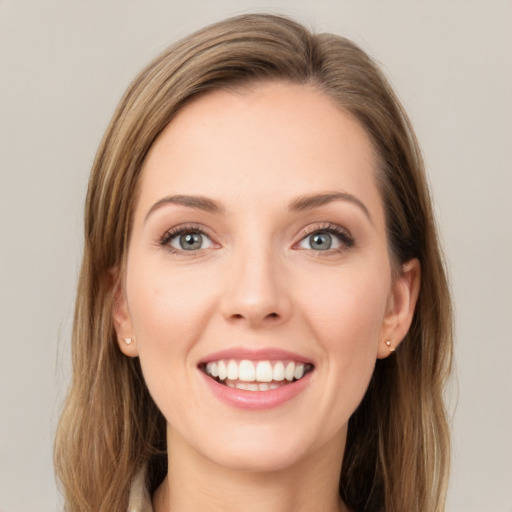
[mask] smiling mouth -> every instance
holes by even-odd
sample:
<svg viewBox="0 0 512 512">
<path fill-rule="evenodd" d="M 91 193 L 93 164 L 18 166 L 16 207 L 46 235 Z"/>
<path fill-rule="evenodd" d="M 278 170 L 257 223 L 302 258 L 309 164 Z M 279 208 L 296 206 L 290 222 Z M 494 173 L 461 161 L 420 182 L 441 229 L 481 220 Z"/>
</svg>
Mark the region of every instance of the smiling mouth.
<svg viewBox="0 0 512 512">
<path fill-rule="evenodd" d="M 279 388 L 300 380 L 306 375 L 311 372 L 314 368 L 312 364 L 299 362 L 288 360 L 273 360 L 253 361 L 245 359 L 241 360 L 226 360 L 222 359 L 217 361 L 212 361 L 200 365 L 200 369 L 207 375 L 214 380 L 219 383 L 232 388 L 249 391 L 267 391 Z"/>
</svg>

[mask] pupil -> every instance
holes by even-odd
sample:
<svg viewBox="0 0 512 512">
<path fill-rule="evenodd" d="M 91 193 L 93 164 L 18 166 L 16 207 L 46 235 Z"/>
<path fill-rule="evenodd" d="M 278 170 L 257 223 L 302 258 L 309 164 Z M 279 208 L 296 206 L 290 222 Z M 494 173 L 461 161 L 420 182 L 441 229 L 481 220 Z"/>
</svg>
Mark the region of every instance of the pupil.
<svg viewBox="0 0 512 512">
<path fill-rule="evenodd" d="M 180 245 L 182 249 L 187 250 L 195 250 L 201 248 L 202 242 L 202 235 L 195 233 L 189 233 L 180 236 Z"/>
<path fill-rule="evenodd" d="M 332 236 L 328 233 L 315 233 L 317 234 L 311 235 L 310 239 L 311 247 L 318 250 L 327 250 L 331 247 L 332 241 Z"/>
</svg>

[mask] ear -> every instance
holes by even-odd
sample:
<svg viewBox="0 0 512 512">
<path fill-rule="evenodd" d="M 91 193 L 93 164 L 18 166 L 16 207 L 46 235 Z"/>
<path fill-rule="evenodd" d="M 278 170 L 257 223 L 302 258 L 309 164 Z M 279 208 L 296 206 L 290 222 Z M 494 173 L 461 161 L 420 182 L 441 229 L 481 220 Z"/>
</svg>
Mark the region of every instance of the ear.
<svg viewBox="0 0 512 512">
<path fill-rule="evenodd" d="M 412 322 L 420 288 L 421 276 L 421 268 L 419 260 L 413 259 L 402 265 L 401 273 L 395 279 L 388 302 L 386 313 L 382 326 L 377 357 L 381 359 L 386 357 L 396 349 L 406 335 Z"/>
<path fill-rule="evenodd" d="M 129 357 L 136 357 L 139 355 L 136 341 L 134 337 L 132 324 L 127 302 L 125 290 L 123 285 L 122 272 L 117 268 L 110 271 L 111 277 L 113 281 L 113 295 L 112 318 L 117 337 L 118 345 L 122 353 Z"/>
</svg>

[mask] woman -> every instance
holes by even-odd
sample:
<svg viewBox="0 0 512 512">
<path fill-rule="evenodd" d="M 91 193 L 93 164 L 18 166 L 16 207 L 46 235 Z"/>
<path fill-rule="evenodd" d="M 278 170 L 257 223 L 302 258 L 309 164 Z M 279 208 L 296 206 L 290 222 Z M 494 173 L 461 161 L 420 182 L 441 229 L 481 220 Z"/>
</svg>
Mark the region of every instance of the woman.
<svg viewBox="0 0 512 512">
<path fill-rule="evenodd" d="M 443 510 L 449 461 L 448 428 L 441 394 L 451 360 L 451 307 L 421 156 L 409 121 L 387 82 L 371 59 L 351 42 L 330 34 L 314 35 L 288 18 L 266 15 L 245 15 L 210 26 L 175 45 L 150 64 L 128 88 L 102 141 L 92 171 L 86 205 L 84 257 L 78 290 L 73 342 L 73 381 L 58 430 L 55 459 L 68 511 L 279 510 L 422 512 Z"/>
</svg>

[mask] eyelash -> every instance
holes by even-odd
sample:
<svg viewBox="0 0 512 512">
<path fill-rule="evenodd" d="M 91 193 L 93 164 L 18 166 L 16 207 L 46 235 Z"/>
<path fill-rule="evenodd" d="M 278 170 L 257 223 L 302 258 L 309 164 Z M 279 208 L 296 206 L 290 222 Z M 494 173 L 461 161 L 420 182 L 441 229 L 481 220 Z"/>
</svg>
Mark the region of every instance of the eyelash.
<svg viewBox="0 0 512 512">
<path fill-rule="evenodd" d="M 182 235 L 189 234 L 199 234 L 211 240 L 211 238 L 205 230 L 201 226 L 193 224 L 189 224 L 185 225 L 181 225 L 166 231 L 159 241 L 159 245 L 174 254 L 180 254 L 194 255 L 203 249 L 186 251 L 184 250 L 180 250 L 170 245 L 171 240 Z"/>
<path fill-rule="evenodd" d="M 340 242 L 342 246 L 338 248 L 325 250 L 325 251 L 312 251 L 312 252 L 328 254 L 344 252 L 344 250 L 352 248 L 356 242 L 355 238 L 344 228 L 336 224 L 326 223 L 326 224 L 319 226 L 318 225 L 307 229 L 302 235 L 300 241 L 295 246 L 299 244 L 314 234 L 327 233 L 335 236 Z"/>
<path fill-rule="evenodd" d="M 328 249 L 324 251 L 315 251 L 311 249 L 312 252 L 322 253 L 326 254 L 339 253 L 354 246 L 356 242 L 353 236 L 344 228 L 338 225 L 330 223 L 309 228 L 304 231 L 299 241 L 293 246 L 294 248 L 312 235 L 322 233 L 327 233 L 335 236 L 343 246 L 335 249 Z M 192 250 L 188 251 L 176 249 L 170 245 L 171 240 L 179 236 L 186 234 L 198 234 L 206 237 L 211 240 L 211 238 L 205 230 L 200 225 L 190 224 L 174 227 L 165 232 L 158 242 L 159 245 L 174 254 L 180 254 L 194 255 L 205 249 Z"/>
</svg>

